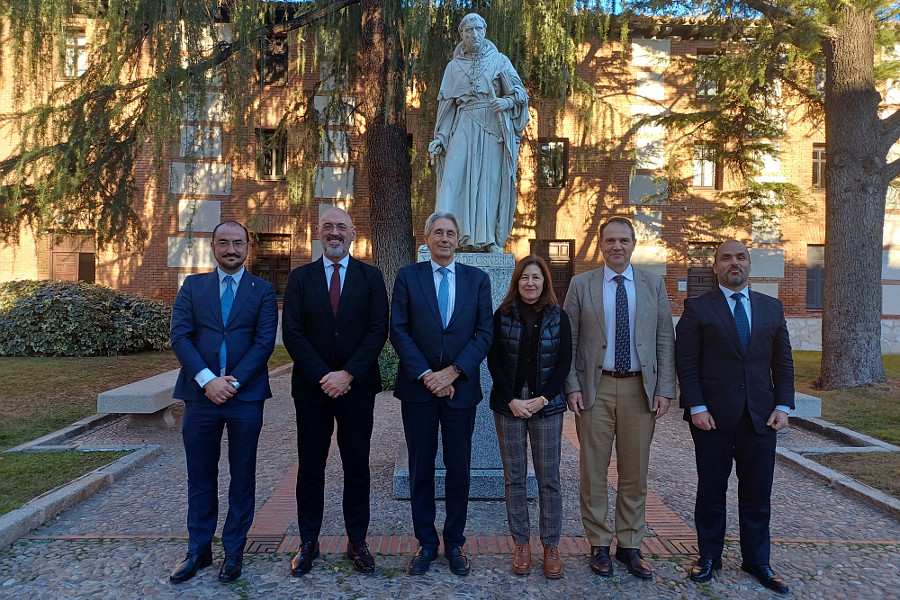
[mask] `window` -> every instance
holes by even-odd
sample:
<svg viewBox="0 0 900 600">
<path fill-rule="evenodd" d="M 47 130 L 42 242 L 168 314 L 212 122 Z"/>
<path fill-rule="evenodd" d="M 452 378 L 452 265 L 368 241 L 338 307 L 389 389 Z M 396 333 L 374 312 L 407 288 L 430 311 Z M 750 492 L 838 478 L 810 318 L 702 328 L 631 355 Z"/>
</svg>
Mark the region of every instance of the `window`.
<svg viewBox="0 0 900 600">
<path fill-rule="evenodd" d="M 256 249 L 256 258 L 254 262 L 253 274 L 273 284 L 277 297 L 283 297 L 291 270 L 290 245 L 290 235 L 268 234 L 259 234 Z"/>
<path fill-rule="evenodd" d="M 814 144 L 812 152 L 812 188 L 818 190 L 823 190 L 825 187 L 825 163 L 826 159 L 825 154 L 825 148 L 824 144 Z"/>
<path fill-rule="evenodd" d="M 78 29 L 67 29 L 65 33 L 66 43 L 64 61 L 63 75 L 68 78 L 73 78 L 81 75 L 85 72 L 87 59 L 86 44 L 86 35 L 84 30 Z"/>
<path fill-rule="evenodd" d="M 825 269 L 824 252 L 824 245 L 807 245 L 807 262 L 806 309 L 821 310 L 823 306 L 824 290 L 824 273 Z"/>
<path fill-rule="evenodd" d="M 693 188 L 702 188 L 721 189 L 720 175 L 718 165 L 718 153 L 715 147 L 707 145 L 694 145 L 694 152 Z"/>
<path fill-rule="evenodd" d="M 284 179 L 286 172 L 287 139 L 283 132 L 278 133 L 274 130 L 257 130 L 257 163 L 259 179 Z"/>
<path fill-rule="evenodd" d="M 710 77 L 710 74 L 702 72 L 708 67 L 708 63 L 704 65 L 704 61 L 711 61 L 715 59 L 714 49 L 697 49 L 698 70 L 695 81 L 696 87 L 696 98 L 708 98 L 716 95 L 718 91 L 718 86 L 716 81 Z"/>
<path fill-rule="evenodd" d="M 539 187 L 548 188 L 565 188 L 567 183 L 568 139 L 539 139 L 539 156 L 538 181 Z"/>
<path fill-rule="evenodd" d="M 288 62 L 289 55 L 287 37 L 275 37 L 273 38 L 267 38 L 264 43 L 264 51 L 257 63 L 257 69 L 260 79 L 261 85 L 283 85 L 287 84 Z"/>
</svg>

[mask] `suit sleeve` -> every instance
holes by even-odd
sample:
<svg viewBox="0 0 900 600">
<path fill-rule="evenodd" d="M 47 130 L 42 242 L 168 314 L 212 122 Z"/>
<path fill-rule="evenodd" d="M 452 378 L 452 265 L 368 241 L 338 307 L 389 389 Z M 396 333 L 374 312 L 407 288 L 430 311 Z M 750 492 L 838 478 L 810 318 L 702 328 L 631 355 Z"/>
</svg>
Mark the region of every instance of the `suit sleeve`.
<svg viewBox="0 0 900 600">
<path fill-rule="evenodd" d="M 368 373 L 377 359 L 386 341 L 388 333 L 388 302 L 385 284 L 381 271 L 374 267 L 366 270 L 366 275 L 369 309 L 369 317 L 365 334 L 354 352 L 342 367 L 356 379 L 363 379 Z"/>
<path fill-rule="evenodd" d="M 292 271 L 284 294 L 282 316 L 282 339 L 284 345 L 294 362 L 294 369 L 298 370 L 309 385 L 316 385 L 330 370 L 327 364 L 320 356 L 307 337 L 303 320 L 303 297 L 304 271 L 298 268 Z"/>
<path fill-rule="evenodd" d="M 393 292 L 390 315 L 390 339 L 393 346 L 398 355 L 400 368 L 399 375 L 413 382 L 424 372 L 431 368 L 424 356 L 412 337 L 411 332 L 409 284 L 407 280 L 407 273 L 409 269 L 404 268 L 399 271 L 396 278 Z"/>
<path fill-rule="evenodd" d="M 232 370 L 230 374 L 237 379 L 241 386 L 245 386 L 261 374 L 268 373 L 268 360 L 272 354 L 274 349 L 278 323 L 278 307 L 273 284 L 258 279 L 265 291 L 259 303 L 252 345 Z"/>
<path fill-rule="evenodd" d="M 782 304 L 779 300 L 778 307 L 780 322 L 773 340 L 771 372 L 772 370 L 772 380 L 775 392 L 775 404 L 795 408 L 794 379 L 794 373 L 790 341 Z"/>
<path fill-rule="evenodd" d="M 188 379 L 193 380 L 203 369 L 212 367 L 207 365 L 195 343 L 196 327 L 193 310 L 193 283 L 197 277 L 188 277 L 180 288 L 173 306 L 170 331 L 170 341 L 173 351 Z"/>
<path fill-rule="evenodd" d="M 478 280 L 477 302 L 475 322 L 475 330 L 468 342 L 451 362 L 458 365 L 465 373 L 464 377 L 478 379 L 480 365 L 489 352 L 493 338 L 493 322 L 490 281 L 488 276 L 482 271 L 478 269 L 473 269 L 479 275 Z"/>
<path fill-rule="evenodd" d="M 675 360 L 680 391 L 680 406 L 684 408 L 707 405 L 702 392 L 699 369 L 701 346 L 701 332 L 696 313 L 696 299 L 686 299 L 684 311 L 676 327 L 675 352 Z"/>
<path fill-rule="evenodd" d="M 564 391 L 567 393 L 581 391 L 581 385 L 578 379 L 576 367 L 577 355 L 577 351 L 579 340 L 579 334 L 581 299 L 579 294 L 580 280 L 574 279 L 569 289 L 565 298 L 563 308 L 569 319 L 571 330 L 572 359 L 568 375 L 565 381 Z"/>
<path fill-rule="evenodd" d="M 670 303 L 664 282 L 660 280 L 657 292 L 658 313 L 657 320 L 656 348 L 657 364 L 657 383 L 654 395 L 663 396 L 667 398 L 675 398 L 677 394 L 676 389 L 675 344 Z"/>
</svg>

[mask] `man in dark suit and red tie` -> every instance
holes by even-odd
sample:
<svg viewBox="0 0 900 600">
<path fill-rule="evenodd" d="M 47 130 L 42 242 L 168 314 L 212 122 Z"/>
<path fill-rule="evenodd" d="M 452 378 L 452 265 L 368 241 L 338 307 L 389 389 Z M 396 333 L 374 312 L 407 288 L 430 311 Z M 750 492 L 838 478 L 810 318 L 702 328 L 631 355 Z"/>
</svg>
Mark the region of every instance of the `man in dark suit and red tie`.
<svg viewBox="0 0 900 600">
<path fill-rule="evenodd" d="M 343 512 L 348 539 L 347 554 L 357 572 L 374 573 L 375 564 L 366 542 L 370 513 L 370 484 L 369 455 L 376 395 L 383 389 L 377 360 L 388 335 L 388 302 L 383 276 L 379 269 L 350 257 L 350 246 L 357 234 L 349 213 L 332 206 L 320 215 L 317 230 L 323 252 L 322 258 L 292 270 L 286 290 L 283 308 L 283 342 L 294 361 L 292 389 L 296 414 L 299 466 L 296 494 L 301 545 L 291 564 L 292 576 L 302 576 L 308 572 L 319 553 L 318 539 L 323 520 L 325 471 L 332 434 L 337 423 L 337 442 L 343 468 Z"/>
<path fill-rule="evenodd" d="M 218 267 L 212 272 L 186 277 L 174 303 L 171 324 L 171 346 L 182 367 L 177 380 L 174 397 L 185 401 L 182 429 L 188 474 L 188 552 L 186 558 L 169 576 L 174 583 L 185 582 L 212 562 L 211 545 L 218 517 L 218 469 L 223 429 L 228 430 L 228 455 L 230 476 L 229 507 L 222 534 L 225 558 L 217 578 L 224 583 L 232 581 L 241 576 L 243 551 L 255 509 L 255 474 L 258 438 L 262 427 L 264 400 L 272 396 L 269 384 L 267 362 L 274 348 L 278 317 L 278 309 L 273 285 L 247 272 L 243 266 L 248 254 L 248 232 L 244 226 L 234 221 L 225 221 L 214 228 L 211 245 Z"/>
<path fill-rule="evenodd" d="M 469 574 L 469 562 L 463 550 L 470 479 L 471 445 L 477 404 L 482 398 L 479 367 L 491 347 L 493 328 L 490 280 L 480 269 L 455 262 L 455 253 L 459 240 L 459 223 L 451 213 L 433 213 L 426 222 L 425 238 L 432 260 L 403 267 L 398 273 L 393 292 L 391 318 L 391 341 L 399 357 L 398 376 L 394 395 L 401 400 L 401 410 L 409 457 L 411 506 L 415 535 L 420 545 L 408 568 L 410 575 L 424 575 L 436 558 L 440 542 L 436 528 L 435 469 L 439 426 L 443 442 L 443 458 L 446 469 L 445 490 L 446 518 L 443 529 L 444 554 L 454 575 Z"/>
<path fill-rule="evenodd" d="M 716 250 L 714 269 L 720 286 L 702 296 L 685 300 L 685 309 L 676 329 L 676 365 L 681 391 L 681 400 L 694 442 L 698 475 L 695 521 L 700 555 L 690 574 L 691 579 L 698 582 L 708 581 L 722 565 L 721 557 L 726 527 L 726 493 L 733 462 L 739 479 L 738 495 L 742 570 L 754 576 L 764 587 L 786 594 L 790 588 L 770 567 L 770 534 L 771 494 L 775 464 L 776 432 L 788 426 L 788 411 L 794 407 L 793 367 L 790 342 L 782 304 L 778 299 L 749 290 L 748 282 L 751 264 L 748 248 L 737 240 L 728 240 Z"/>
</svg>

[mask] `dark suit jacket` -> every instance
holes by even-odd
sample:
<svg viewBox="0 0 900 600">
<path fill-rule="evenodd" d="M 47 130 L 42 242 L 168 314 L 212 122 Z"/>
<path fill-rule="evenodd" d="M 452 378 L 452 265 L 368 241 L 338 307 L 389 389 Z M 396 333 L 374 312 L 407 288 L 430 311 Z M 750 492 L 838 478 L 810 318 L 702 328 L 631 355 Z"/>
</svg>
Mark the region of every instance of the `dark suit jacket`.
<svg viewBox="0 0 900 600">
<path fill-rule="evenodd" d="M 479 369 L 491 346 L 493 333 L 490 282 L 487 274 L 478 268 L 456 263 L 456 289 L 454 310 L 446 330 L 442 326 L 430 260 L 401 268 L 397 276 L 393 292 L 391 316 L 391 341 L 399 357 L 398 376 L 394 395 L 402 401 L 415 402 L 428 402 L 435 398 L 418 377 L 427 370 L 438 371 L 452 364 L 457 365 L 466 373 L 454 382 L 455 393 L 453 399 L 448 399 L 449 406 L 456 408 L 474 407 L 482 398 Z"/>
<path fill-rule="evenodd" d="M 182 367 L 177 380 L 173 397 L 187 401 L 207 400 L 204 391 L 193 378 L 206 367 L 215 374 L 219 374 L 219 352 L 223 339 L 227 339 L 227 355 L 226 374 L 234 376 L 241 385 L 234 398 L 244 401 L 260 401 L 272 396 L 269 384 L 267 362 L 274 349 L 278 318 L 278 309 L 273 285 L 245 271 L 235 295 L 227 326 L 223 324 L 217 272 L 192 275 L 186 278 L 174 302 L 171 326 L 171 346 Z"/>
<path fill-rule="evenodd" d="M 680 405 L 685 409 L 685 419 L 690 420 L 689 407 L 706 405 L 719 430 L 732 431 L 737 428 L 745 406 L 749 407 L 750 415 L 757 433 L 771 431 L 766 422 L 777 404 L 794 408 L 793 366 L 789 338 L 782 304 L 779 300 L 757 292 L 749 291 L 751 310 L 751 336 L 746 354 L 740 343 L 733 315 L 721 290 L 717 288 L 699 297 L 685 300 L 685 309 L 676 327 L 676 366 L 681 390 Z"/>
<path fill-rule="evenodd" d="M 387 338 L 388 320 L 388 302 L 383 276 L 379 269 L 350 257 L 336 317 L 331 306 L 323 258 L 297 268 L 291 272 L 283 303 L 282 332 L 284 344 L 294 361 L 292 380 L 292 394 L 296 401 L 326 402 L 330 398 L 322 391 L 319 381 L 330 371 L 347 370 L 354 378 L 350 390 L 340 398 L 346 400 L 373 396 L 383 389 L 377 360 Z"/>
</svg>

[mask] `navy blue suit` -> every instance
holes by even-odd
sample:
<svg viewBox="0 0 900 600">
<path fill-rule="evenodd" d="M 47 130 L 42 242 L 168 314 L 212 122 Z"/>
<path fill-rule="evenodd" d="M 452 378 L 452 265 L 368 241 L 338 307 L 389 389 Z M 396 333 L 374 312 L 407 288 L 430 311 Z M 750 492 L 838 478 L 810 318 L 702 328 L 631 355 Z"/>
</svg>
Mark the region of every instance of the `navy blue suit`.
<svg viewBox="0 0 900 600">
<path fill-rule="evenodd" d="M 188 472 L 188 511 L 189 553 L 203 553 L 209 551 L 217 520 L 218 508 L 218 468 L 223 428 L 228 427 L 229 439 L 228 451 L 231 479 L 229 490 L 229 509 L 221 538 L 227 556 L 242 553 L 253 517 L 255 502 L 255 474 L 257 443 L 262 423 L 263 401 L 272 396 L 269 384 L 267 362 L 273 351 L 277 327 L 278 311 L 273 285 L 245 271 L 237 289 L 227 324 L 223 324 L 217 271 L 187 277 L 174 302 L 171 327 L 171 346 L 182 367 L 177 380 L 174 397 L 186 401 L 182 428 Z M 235 377 L 240 386 L 233 397 L 221 405 L 213 403 L 193 378 L 204 369 L 219 373 L 219 350 L 224 339 L 227 345 L 227 360 L 225 374 Z"/>
<path fill-rule="evenodd" d="M 332 309 L 323 258 L 299 267 L 291 272 L 284 299 L 283 322 L 283 341 L 294 362 L 292 389 L 297 420 L 299 468 L 296 490 L 299 528 L 302 542 L 315 542 L 321 530 L 324 506 L 325 470 L 334 424 L 338 425 L 337 439 L 344 473 L 343 510 L 349 541 L 355 543 L 365 541 L 369 520 L 370 477 L 369 455 L 375 397 L 382 389 L 378 358 L 386 340 L 388 328 L 388 301 L 383 277 L 379 269 L 350 257 L 336 317 Z M 350 389 L 338 398 L 331 398 L 323 391 L 319 382 L 328 372 L 347 370 L 353 377 Z"/>
<path fill-rule="evenodd" d="M 402 413 L 409 456 L 411 504 L 415 534 L 421 546 L 437 548 L 440 542 L 435 527 L 435 463 L 439 426 L 444 446 L 446 517 L 443 533 L 445 548 L 463 545 L 469 488 L 469 472 L 471 461 L 471 441 L 477 404 L 481 401 L 480 365 L 491 347 L 493 332 L 490 280 L 482 270 L 456 262 L 455 270 L 456 289 L 454 310 L 446 328 L 442 326 L 431 263 L 427 261 L 403 267 L 398 273 L 393 291 L 391 317 L 391 341 L 399 357 L 398 375 L 394 395 L 402 401 Z M 454 397 L 439 398 L 430 392 L 419 377 L 429 369 L 436 372 L 455 363 L 464 373 L 453 382 Z"/>
<path fill-rule="evenodd" d="M 776 432 L 765 424 L 777 405 L 794 408 L 793 366 L 790 343 L 782 303 L 766 295 L 750 291 L 751 332 L 746 353 L 741 345 L 733 315 L 723 292 L 718 288 L 699 297 L 685 300 L 685 309 L 676 328 L 676 365 L 681 391 L 680 404 L 685 410 L 684 418 L 690 422 L 690 407 L 706 405 L 717 426 L 708 432 L 690 425 L 695 447 L 698 481 L 695 517 L 701 558 L 719 559 L 724 544 L 727 484 L 734 460 L 739 480 L 739 512 L 741 545 L 744 562 L 757 565 L 768 565 L 770 548 L 769 534 L 770 500 L 775 460 Z"/>
</svg>

